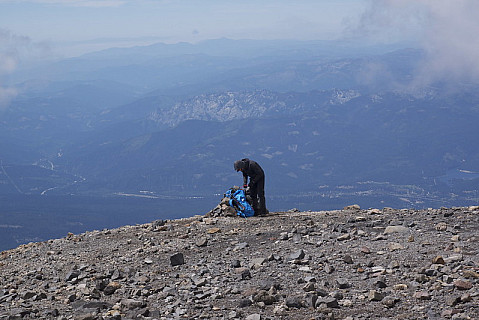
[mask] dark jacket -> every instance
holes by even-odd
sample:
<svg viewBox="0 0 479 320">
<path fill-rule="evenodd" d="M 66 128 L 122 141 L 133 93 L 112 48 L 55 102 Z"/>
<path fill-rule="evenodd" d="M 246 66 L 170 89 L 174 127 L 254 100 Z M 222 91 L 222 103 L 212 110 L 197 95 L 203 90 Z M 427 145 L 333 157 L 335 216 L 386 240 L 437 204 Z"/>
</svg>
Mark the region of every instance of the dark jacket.
<svg viewBox="0 0 479 320">
<path fill-rule="evenodd" d="M 264 179 L 264 172 L 260 165 L 256 162 L 247 158 L 246 158 L 241 160 L 241 161 L 245 163 L 245 166 L 242 172 L 244 180 L 244 184 L 247 184 L 248 178 L 249 176 L 250 178 L 250 184 L 256 184 L 262 179 Z"/>
</svg>

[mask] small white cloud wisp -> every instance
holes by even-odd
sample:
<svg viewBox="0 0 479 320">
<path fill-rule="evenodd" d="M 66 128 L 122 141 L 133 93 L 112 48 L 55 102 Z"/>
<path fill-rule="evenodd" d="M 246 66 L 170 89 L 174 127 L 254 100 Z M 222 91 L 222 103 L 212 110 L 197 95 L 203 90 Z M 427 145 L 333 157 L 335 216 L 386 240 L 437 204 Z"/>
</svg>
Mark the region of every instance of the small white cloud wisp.
<svg viewBox="0 0 479 320">
<path fill-rule="evenodd" d="M 5 79 L 11 74 L 16 71 L 21 64 L 27 61 L 37 59 L 45 55 L 50 49 L 44 44 L 32 42 L 28 37 L 17 35 L 8 30 L 0 28 L 0 111 L 5 109 L 9 104 L 18 94 L 18 90 L 13 87 L 9 87 L 5 85 Z"/>
<path fill-rule="evenodd" d="M 2 82 L 2 78 L 7 75 L 11 73 L 16 69 L 18 62 L 19 57 L 18 56 L 19 47 L 22 47 L 26 40 L 26 39 L 19 37 L 15 36 L 6 30 L 0 29 L 0 111 L 7 107 L 10 101 L 16 96 L 17 90 L 13 88 L 5 87 Z"/>
</svg>

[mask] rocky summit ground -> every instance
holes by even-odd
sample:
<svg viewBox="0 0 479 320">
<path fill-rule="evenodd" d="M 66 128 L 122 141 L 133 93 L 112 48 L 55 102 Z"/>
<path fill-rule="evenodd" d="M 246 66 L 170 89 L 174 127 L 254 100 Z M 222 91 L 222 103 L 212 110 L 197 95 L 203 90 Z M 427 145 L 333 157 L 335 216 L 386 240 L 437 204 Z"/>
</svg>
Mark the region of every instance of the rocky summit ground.
<svg viewBox="0 0 479 320">
<path fill-rule="evenodd" d="M 371 209 L 365 210 L 352 206 L 335 211 L 271 213 L 267 216 L 250 218 L 228 217 L 209 218 L 202 216 L 170 221 L 155 221 L 149 224 L 122 227 L 117 229 L 88 232 L 59 239 L 25 245 L 0 253 L 0 319 L 326 319 L 479 319 L 479 234 L 479 207 L 418 210 Z"/>
</svg>

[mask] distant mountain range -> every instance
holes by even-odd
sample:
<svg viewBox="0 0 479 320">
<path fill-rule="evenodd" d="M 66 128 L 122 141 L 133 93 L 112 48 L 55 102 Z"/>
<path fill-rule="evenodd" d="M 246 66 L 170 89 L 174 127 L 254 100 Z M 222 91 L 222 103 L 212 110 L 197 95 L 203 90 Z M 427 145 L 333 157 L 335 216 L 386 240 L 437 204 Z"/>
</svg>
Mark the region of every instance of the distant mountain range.
<svg viewBox="0 0 479 320">
<path fill-rule="evenodd" d="M 94 195 L 130 194 L 171 195 L 208 195 L 222 192 L 242 180 L 232 167 L 234 160 L 244 157 L 255 159 L 264 167 L 267 175 L 267 193 L 293 196 L 311 194 L 332 197 L 375 194 L 404 199 L 407 206 L 430 206 L 460 202 L 478 202 L 479 150 L 476 128 L 479 118 L 479 92 L 474 84 L 440 82 L 420 89 L 408 86 L 424 56 L 420 50 L 389 47 L 363 47 L 327 42 L 235 41 L 223 39 L 195 45 L 181 44 L 107 50 L 23 72 L 12 78 L 22 93 L 0 114 L 0 160 L 0 194 L 19 193 L 53 195 L 71 194 Z"/>
</svg>

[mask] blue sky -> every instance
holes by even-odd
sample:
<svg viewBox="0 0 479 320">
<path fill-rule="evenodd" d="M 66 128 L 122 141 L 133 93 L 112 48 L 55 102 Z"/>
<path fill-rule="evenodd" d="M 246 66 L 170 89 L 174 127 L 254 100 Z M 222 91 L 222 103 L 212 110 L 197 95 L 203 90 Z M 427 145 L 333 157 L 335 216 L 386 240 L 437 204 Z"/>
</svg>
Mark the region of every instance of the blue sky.
<svg viewBox="0 0 479 320">
<path fill-rule="evenodd" d="M 279 39 L 283 38 L 304 40 L 319 39 L 335 39 L 341 37 L 345 29 L 356 23 L 369 4 L 367 0 L 269 0 L 265 1 L 253 0 L 234 1 L 228 0 L 14 0 L 0 0 L 0 29 L 16 37 L 26 37 L 33 42 L 47 44 L 56 52 L 71 55 L 112 46 L 126 46 L 159 42 L 175 43 L 180 41 L 195 42 L 206 39 L 225 37 L 235 39 Z"/>
</svg>

